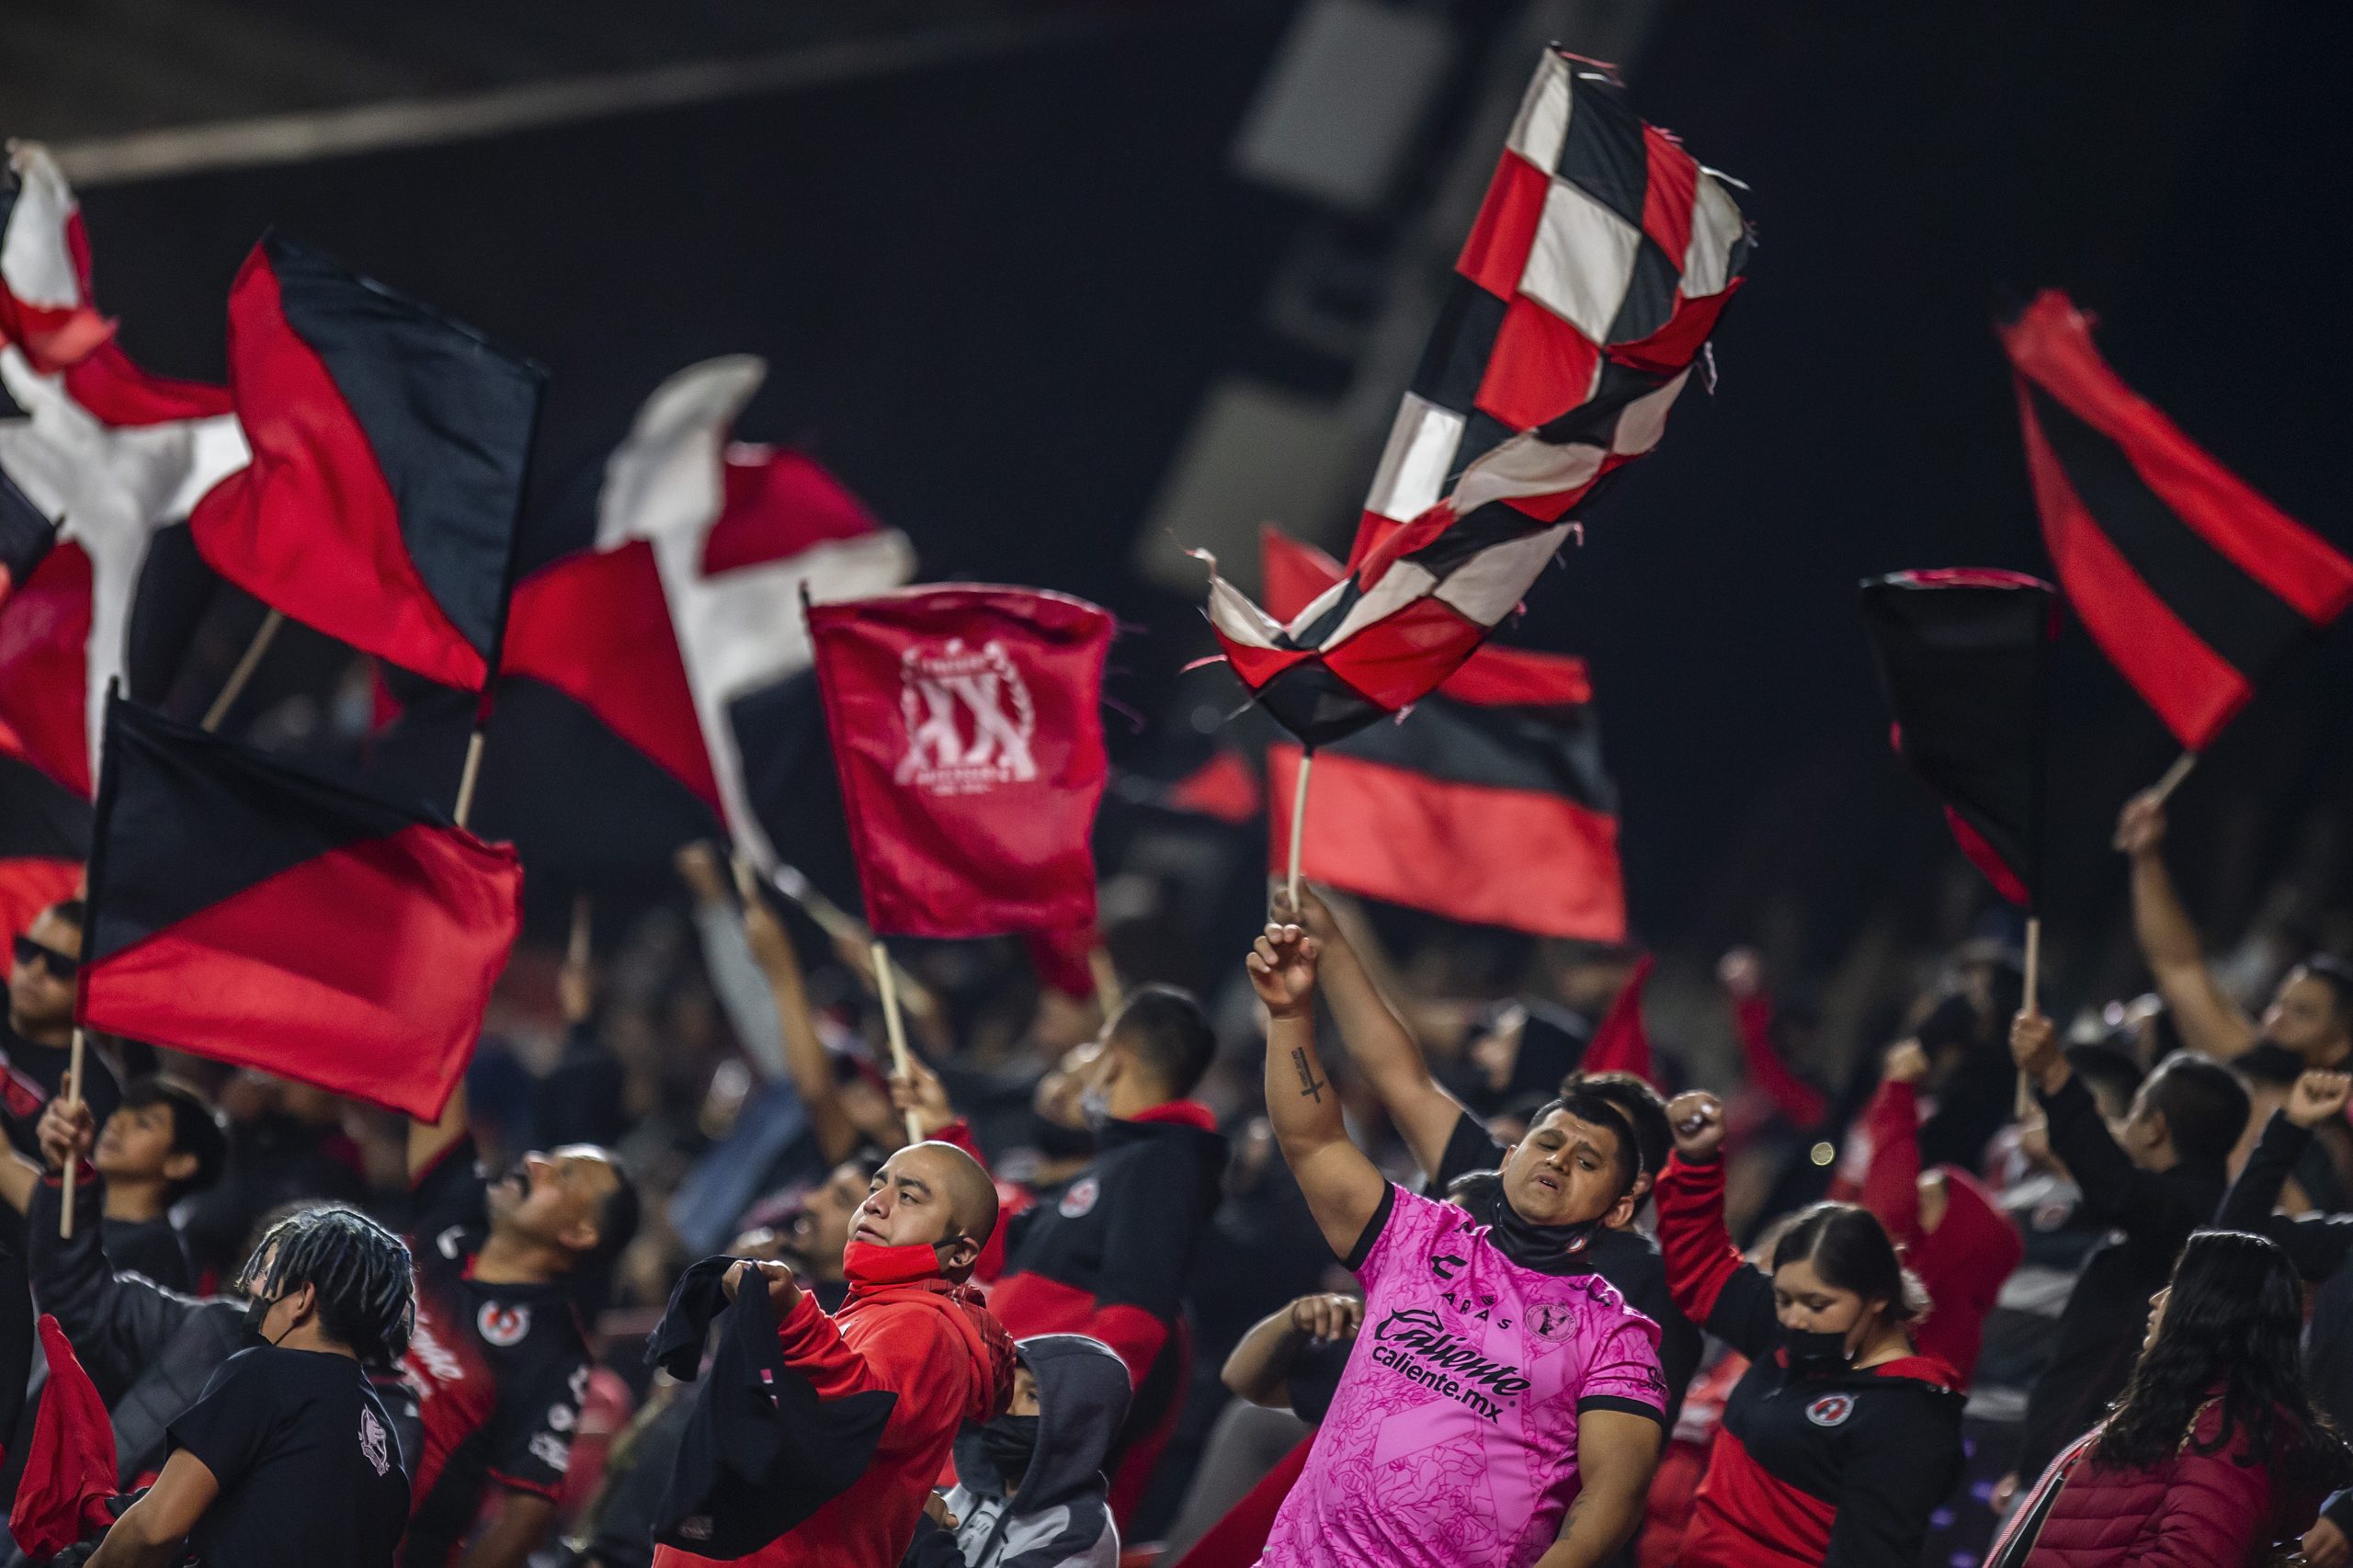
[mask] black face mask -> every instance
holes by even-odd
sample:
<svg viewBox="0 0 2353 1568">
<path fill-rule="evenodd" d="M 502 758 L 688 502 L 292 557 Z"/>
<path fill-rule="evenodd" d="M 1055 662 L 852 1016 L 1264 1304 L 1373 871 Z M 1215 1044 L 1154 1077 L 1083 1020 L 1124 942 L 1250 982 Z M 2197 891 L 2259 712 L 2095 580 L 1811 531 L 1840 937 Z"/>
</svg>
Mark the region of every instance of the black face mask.
<svg viewBox="0 0 2353 1568">
<path fill-rule="evenodd" d="M 265 1323 L 276 1301 L 256 1298 L 247 1300 L 241 1315 L 241 1330 L 244 1337 L 250 1346 L 265 1346 L 272 1344 L 265 1335 Z"/>
<path fill-rule="evenodd" d="M 1597 1220 L 1554 1225 L 1540 1224 L 1527 1220 L 1514 1209 L 1499 1187 L 1482 1219 L 1490 1226 L 1489 1239 L 1509 1261 L 1533 1271 L 1556 1273 L 1567 1271 L 1591 1244 L 1602 1223 Z"/>
<path fill-rule="evenodd" d="M 1029 1141 L 1043 1159 L 1055 1162 L 1089 1157 L 1096 1151 L 1095 1134 L 1087 1129 L 1068 1127 L 1032 1111 Z"/>
<path fill-rule="evenodd" d="M 1853 1352 L 1847 1348 L 1846 1331 L 1798 1331 L 1784 1329 L 1782 1335 L 1790 1371 L 1802 1376 L 1824 1376 L 1843 1371 L 1853 1363 Z"/>
<path fill-rule="evenodd" d="M 979 1433 L 983 1452 L 1002 1476 L 1008 1479 L 1027 1473 L 1039 1440 L 1041 1416 L 1006 1415 L 980 1426 Z"/>
</svg>

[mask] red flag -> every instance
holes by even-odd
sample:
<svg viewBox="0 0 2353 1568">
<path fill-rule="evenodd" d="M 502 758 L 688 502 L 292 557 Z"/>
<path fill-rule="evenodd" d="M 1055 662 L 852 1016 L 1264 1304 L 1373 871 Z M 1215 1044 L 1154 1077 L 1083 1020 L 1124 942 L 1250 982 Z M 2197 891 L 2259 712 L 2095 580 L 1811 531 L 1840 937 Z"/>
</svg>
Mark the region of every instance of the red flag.
<svg viewBox="0 0 2353 1568">
<path fill-rule="evenodd" d="M 106 1502 L 118 1492 L 114 1437 L 107 1408 L 53 1315 L 42 1314 L 38 1329 L 48 1368 L 21 1479 L 10 1515 L 10 1530 L 18 1548 L 36 1561 L 44 1561 L 85 1537 L 105 1530 L 114 1518 Z"/>
<path fill-rule="evenodd" d="M 1103 609 L 1068 596 L 1006 586 L 933 586 L 807 608 L 818 678 L 870 924 L 875 933 L 951 938 L 1072 928 L 1095 920 L 1097 893 L 1089 835 L 1108 772 L 1099 711 L 1102 673 L 1114 622 Z"/>
<path fill-rule="evenodd" d="M 1024 947 L 1040 981 L 1056 993 L 1083 1001 L 1096 998 L 1097 989 L 1093 967 L 1093 953 L 1101 943 L 1100 934 L 1092 923 L 1060 930 L 1025 933 Z"/>
<path fill-rule="evenodd" d="M 2201 751 L 2253 694 L 2254 683 L 2282 652 L 2353 605 L 2353 562 L 2279 510 L 2192 442 L 2171 420 L 2121 381 L 2092 346 L 2089 322 L 2064 295 L 2051 290 L 1999 332 L 2011 360 L 2031 482 L 2048 549 L 2070 604 L 2105 653 L 2188 750 Z"/>
<path fill-rule="evenodd" d="M 1627 1072 L 1648 1082 L 1654 1078 L 1652 1055 L 1641 1008 L 1643 989 L 1655 962 L 1652 955 L 1645 954 L 1637 960 L 1581 1060 L 1580 1070 L 1586 1073 Z"/>
<path fill-rule="evenodd" d="M 488 845 L 425 809 L 399 807 L 116 699 L 108 709 L 108 765 L 97 812 L 77 1023 L 289 1077 L 435 1120 L 472 1055 L 489 995 L 519 929 L 521 873 L 511 846 Z"/>
<path fill-rule="evenodd" d="M 85 728 L 86 667 L 93 610 L 91 557 L 78 542 L 67 541 L 50 551 L 0 609 L 0 754 L 22 759 L 63 787 L 87 799 L 92 792 L 90 753 Z"/>
</svg>

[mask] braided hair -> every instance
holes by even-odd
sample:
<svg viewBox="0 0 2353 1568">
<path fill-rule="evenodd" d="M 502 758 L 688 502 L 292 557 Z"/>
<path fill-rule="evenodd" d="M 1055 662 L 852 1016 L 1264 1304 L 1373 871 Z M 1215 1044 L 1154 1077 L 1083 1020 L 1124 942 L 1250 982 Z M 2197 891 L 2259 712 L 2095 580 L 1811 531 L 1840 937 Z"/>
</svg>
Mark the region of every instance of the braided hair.
<svg viewBox="0 0 2353 1568">
<path fill-rule="evenodd" d="M 314 1288 L 320 1325 L 330 1337 L 349 1347 L 365 1365 L 389 1367 L 405 1352 L 415 1323 L 415 1302 L 413 1261 L 405 1243 L 374 1221 L 347 1205 L 307 1208 L 278 1221 L 265 1233 L 233 1287 L 236 1292 L 256 1301 L 275 1301 L 308 1284 Z"/>
</svg>

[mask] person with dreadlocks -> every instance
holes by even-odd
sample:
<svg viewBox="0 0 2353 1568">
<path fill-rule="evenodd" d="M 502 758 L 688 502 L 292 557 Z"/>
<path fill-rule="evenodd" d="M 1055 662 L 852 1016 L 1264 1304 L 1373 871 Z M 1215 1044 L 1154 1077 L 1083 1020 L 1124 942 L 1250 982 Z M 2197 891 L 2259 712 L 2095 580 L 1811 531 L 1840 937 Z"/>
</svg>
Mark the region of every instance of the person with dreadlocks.
<svg viewBox="0 0 2353 1568">
<path fill-rule="evenodd" d="M 233 1356 L 213 1374 L 198 1402 L 169 1425 L 171 1453 L 154 1484 L 111 1526 L 89 1561 L 90 1568 L 165 1568 L 191 1554 L 198 1562 L 249 1568 L 391 1568 L 407 1518 L 410 1486 L 391 1418 L 371 1387 L 363 1367 L 388 1363 L 405 1350 L 416 1312 L 411 1256 L 402 1241 L 355 1210 L 337 1206 L 304 1210 L 267 1232 L 237 1286 L 261 1344 Z"/>
</svg>

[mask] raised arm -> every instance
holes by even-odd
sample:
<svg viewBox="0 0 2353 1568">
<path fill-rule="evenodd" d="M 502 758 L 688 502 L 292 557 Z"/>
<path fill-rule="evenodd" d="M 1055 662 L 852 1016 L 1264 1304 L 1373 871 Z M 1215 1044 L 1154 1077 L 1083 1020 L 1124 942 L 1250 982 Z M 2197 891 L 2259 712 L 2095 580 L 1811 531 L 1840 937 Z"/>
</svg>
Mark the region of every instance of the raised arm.
<svg viewBox="0 0 2353 1568">
<path fill-rule="evenodd" d="M 1229 1355 L 1220 1374 L 1224 1386 L 1239 1399 L 1266 1408 L 1289 1409 L 1290 1397 L 1286 1380 L 1300 1352 L 1316 1340 L 1336 1341 L 1355 1336 L 1361 1323 L 1364 1302 L 1358 1297 L 1336 1294 L 1314 1294 L 1299 1298 L 1276 1310 L 1249 1329 Z"/>
<path fill-rule="evenodd" d="M 2225 1060 L 2243 1054 L 2256 1042 L 2256 1024 L 2217 983 L 2206 963 L 2196 929 L 2176 889 L 2161 853 L 2166 826 L 2162 800 L 2150 790 L 2129 801 L 2120 817 L 2114 846 L 2129 858 L 2131 909 L 2136 939 L 2157 988 L 2186 1045 Z"/>
<path fill-rule="evenodd" d="M 1724 1128 L 1722 1107 L 1713 1095 L 1697 1092 L 1678 1096 L 1667 1108 L 1676 1150 L 1654 1189 L 1657 1204 L 1659 1236 L 1671 1295 L 1683 1314 L 1754 1359 L 1769 1353 L 1779 1341 L 1772 1285 L 1761 1272 L 1750 1267 L 1730 1237 L 1723 1212 L 1724 1174 L 1720 1152 Z"/>
<path fill-rule="evenodd" d="M 2273 1114 L 2246 1165 L 2225 1195 L 2215 1221 L 2218 1228 L 2242 1230 L 2267 1236 L 2285 1249 L 2304 1278 L 2315 1281 L 2328 1278 L 2353 1252 L 2353 1213 L 2294 1216 L 2275 1212 L 2280 1190 L 2308 1147 L 2313 1129 L 2331 1117 L 2342 1117 L 2349 1096 L 2353 1096 L 2353 1077 L 2344 1073 L 2315 1071 L 2303 1074 L 2291 1090 L 2287 1104 Z"/>
<path fill-rule="evenodd" d="M 745 905 L 743 920 L 744 937 L 769 988 L 788 1074 L 807 1112 L 824 1161 L 829 1167 L 848 1156 L 857 1148 L 860 1136 L 841 1102 L 831 1062 L 817 1032 L 801 966 L 786 926 L 762 898 L 755 897 Z"/>
<path fill-rule="evenodd" d="M 2182 1215 L 2180 1195 L 2175 1187 L 2136 1165 L 2116 1142 L 2092 1095 L 2073 1074 L 2049 1018 L 2020 1012 L 2013 1021 L 2010 1041 L 2014 1061 L 2033 1085 L 2046 1114 L 2050 1146 L 2082 1191 L 2081 1219 L 2119 1228 L 2137 1241 L 2178 1237 L 2211 1218 L 2208 1214 Z"/>
<path fill-rule="evenodd" d="M 764 1078 L 773 1080 L 786 1076 L 789 1070 L 778 1012 L 767 978 L 752 952 L 728 886 L 726 872 L 717 849 L 708 842 L 695 842 L 679 849 L 674 865 L 693 896 L 693 918 L 712 991 L 745 1052 Z"/>
<path fill-rule="evenodd" d="M 1329 1246 L 1343 1258 L 1350 1256 L 1380 1206 L 1388 1186 L 1377 1168 L 1347 1137 L 1338 1094 L 1324 1070 L 1315 1045 L 1313 1017 L 1319 943 L 1295 925 L 1268 924 L 1245 960 L 1250 981 L 1268 1013 L 1265 1091 L 1269 1119 L 1279 1145 Z"/>
<path fill-rule="evenodd" d="M 1318 982 L 1347 1051 L 1348 1063 L 1367 1077 L 1422 1171 L 1435 1176 L 1465 1108 L 1438 1084 L 1414 1035 L 1387 1002 L 1345 925 L 1317 894 L 1302 886 L 1301 921 L 1320 949 Z M 1276 900 L 1279 919 L 1286 915 L 1287 901 L 1279 892 Z"/>
</svg>

